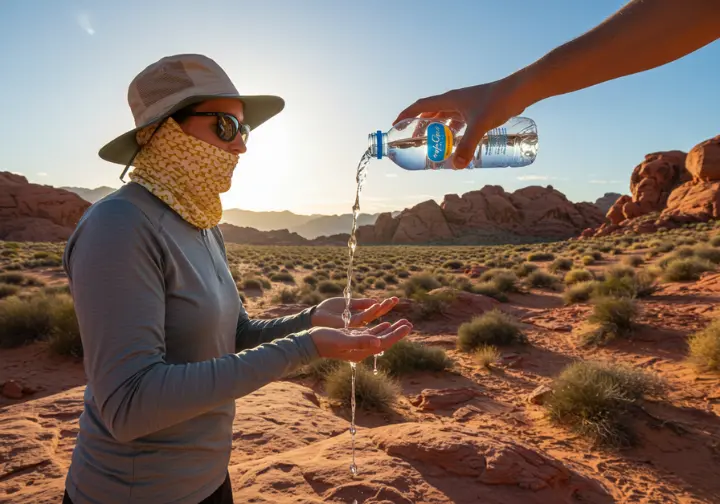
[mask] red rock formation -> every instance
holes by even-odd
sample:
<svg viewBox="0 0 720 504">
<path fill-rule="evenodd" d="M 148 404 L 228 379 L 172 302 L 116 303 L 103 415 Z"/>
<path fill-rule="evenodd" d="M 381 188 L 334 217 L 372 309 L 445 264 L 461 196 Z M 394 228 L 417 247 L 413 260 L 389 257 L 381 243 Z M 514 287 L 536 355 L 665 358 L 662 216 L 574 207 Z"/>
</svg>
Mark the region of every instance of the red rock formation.
<svg viewBox="0 0 720 504">
<path fill-rule="evenodd" d="M 461 196 L 454 194 L 446 195 L 439 206 L 431 199 L 403 212 L 393 220 L 390 214 L 382 214 L 374 226 L 363 226 L 360 230 L 359 243 L 408 243 L 453 242 L 469 237 L 502 233 L 530 237 L 566 238 L 577 235 L 582 229 L 600 225 L 604 220 L 603 215 L 594 204 L 586 203 L 573 204 L 560 192 L 551 187 L 530 186 L 511 193 L 505 192 L 502 187 L 488 185 L 479 190 L 466 193 Z"/>
<path fill-rule="evenodd" d="M 697 145 L 691 149 L 686 158 L 686 166 L 687 170 L 692 176 L 694 182 L 704 182 L 720 180 L 720 134 Z"/>
<path fill-rule="evenodd" d="M 7 172 L 0 172 L 0 239 L 11 241 L 61 241 L 67 239 L 90 204 L 72 192 L 43 185 L 29 183 L 25 177 Z"/>
<path fill-rule="evenodd" d="M 632 198 L 623 195 L 607 213 L 608 222 L 596 229 L 586 229 L 580 237 L 604 236 L 616 232 L 650 233 L 660 228 L 672 228 L 686 222 L 704 222 L 708 220 L 720 218 L 720 135 L 694 146 L 687 155 L 680 151 L 676 151 L 648 154 L 643 162 L 634 169 L 631 179 Z"/>
<path fill-rule="evenodd" d="M 423 243 L 435 240 L 446 240 L 452 238 L 453 234 L 447 222 L 439 205 L 433 200 L 428 200 L 402 212 L 397 218 L 397 227 L 393 236 L 393 243 L 404 244 L 410 244 Z"/>
</svg>

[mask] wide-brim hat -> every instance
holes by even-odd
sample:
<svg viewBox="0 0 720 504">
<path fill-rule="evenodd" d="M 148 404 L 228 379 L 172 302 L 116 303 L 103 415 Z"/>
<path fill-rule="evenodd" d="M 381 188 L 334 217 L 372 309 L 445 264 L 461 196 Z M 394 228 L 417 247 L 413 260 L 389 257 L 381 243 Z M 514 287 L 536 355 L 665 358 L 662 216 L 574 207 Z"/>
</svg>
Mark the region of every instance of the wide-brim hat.
<svg viewBox="0 0 720 504">
<path fill-rule="evenodd" d="M 117 137 L 99 149 L 99 156 L 107 161 L 123 165 L 128 163 L 139 148 L 136 138 L 137 131 L 155 123 L 189 105 L 210 99 L 225 98 L 236 98 L 243 102 L 244 116 L 243 122 L 253 130 L 284 109 L 285 102 L 281 97 L 270 95 L 241 95 L 224 70 L 213 60 L 207 56 L 196 54 L 181 54 L 165 57 L 150 65 L 137 75 L 129 85 L 128 94 L 128 102 L 135 121 L 135 128 Z"/>
</svg>

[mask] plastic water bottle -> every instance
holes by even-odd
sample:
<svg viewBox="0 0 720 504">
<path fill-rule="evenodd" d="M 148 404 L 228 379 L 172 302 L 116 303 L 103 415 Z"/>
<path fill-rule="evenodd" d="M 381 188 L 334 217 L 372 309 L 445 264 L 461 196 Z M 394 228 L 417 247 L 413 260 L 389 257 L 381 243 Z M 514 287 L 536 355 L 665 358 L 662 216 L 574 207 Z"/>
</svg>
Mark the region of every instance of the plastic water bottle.
<svg viewBox="0 0 720 504">
<path fill-rule="evenodd" d="M 414 118 L 400 122 L 385 133 L 378 131 L 369 135 L 369 149 L 372 156 L 378 159 L 388 158 L 401 167 L 407 170 L 421 170 L 454 169 L 452 160 L 456 147 L 466 129 L 466 124 L 460 121 Z M 495 168 L 527 166 L 535 160 L 538 148 L 538 140 L 536 124 L 531 119 L 523 117 L 513 117 L 503 125 L 486 133 L 480 142 L 467 168 Z"/>
</svg>

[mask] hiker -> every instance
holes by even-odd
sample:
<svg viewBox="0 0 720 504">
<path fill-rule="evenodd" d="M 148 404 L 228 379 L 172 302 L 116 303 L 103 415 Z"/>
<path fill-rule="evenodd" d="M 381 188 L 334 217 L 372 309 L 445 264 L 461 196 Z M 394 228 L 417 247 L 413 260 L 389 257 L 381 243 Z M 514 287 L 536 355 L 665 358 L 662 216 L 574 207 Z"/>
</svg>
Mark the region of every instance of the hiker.
<svg viewBox="0 0 720 504">
<path fill-rule="evenodd" d="M 361 333 L 352 337 L 343 331 L 344 298 L 330 298 L 295 315 L 269 320 L 249 320 L 231 273 L 219 224 L 222 214 L 220 194 L 229 190 L 238 157 L 245 152 L 251 132 L 285 108 L 280 96 L 242 96 L 221 67 L 204 55 L 184 54 L 162 58 L 142 71 L 130 84 L 128 98 L 136 127 L 107 143 L 98 153 L 103 160 L 125 166 L 121 180 L 133 164 L 128 183 L 87 210 L 67 244 L 63 262 L 70 284 L 81 335 L 87 383 L 77 439 L 65 485 L 64 504 L 109 504 L 135 501 L 184 504 L 233 503 L 228 467 L 232 447 L 235 400 L 320 357 L 357 362 L 387 349 L 409 333 L 412 327 L 407 320 L 367 327 L 368 323 L 389 312 L 399 299 L 353 299 L 351 325 Z"/>
<path fill-rule="evenodd" d="M 400 113 L 393 124 L 412 117 L 447 119 L 452 129 L 452 119 L 461 119 L 467 124 L 467 128 L 455 151 L 453 165 L 457 170 L 468 166 L 480 141 L 486 132 L 505 123 L 509 119 L 520 114 L 528 107 L 547 98 L 572 92 L 624 76 L 655 68 L 680 58 L 720 38 L 720 6 L 717 0 L 632 0 L 607 19 L 584 34 L 554 49 L 535 62 L 497 81 L 451 90 L 442 94 L 421 98 Z"/>
</svg>

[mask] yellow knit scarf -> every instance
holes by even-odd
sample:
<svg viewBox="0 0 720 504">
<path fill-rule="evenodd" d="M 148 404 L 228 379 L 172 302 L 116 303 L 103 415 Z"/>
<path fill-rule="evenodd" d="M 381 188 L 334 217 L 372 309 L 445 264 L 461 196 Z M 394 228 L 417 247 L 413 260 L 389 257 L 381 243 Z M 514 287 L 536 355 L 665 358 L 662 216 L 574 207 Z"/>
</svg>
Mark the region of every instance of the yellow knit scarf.
<svg viewBox="0 0 720 504">
<path fill-rule="evenodd" d="M 136 137 L 139 144 L 144 146 L 133 161 L 134 169 L 128 177 L 133 181 L 141 185 L 167 204 L 185 220 L 199 229 L 210 229 L 220 222 L 222 215 L 222 208 L 220 194 L 230 190 L 232 174 L 238 161 L 238 156 L 186 134 L 173 119 L 169 118 L 152 137 L 151 142 L 147 144 L 156 126 L 150 126 L 139 131 Z"/>
</svg>

